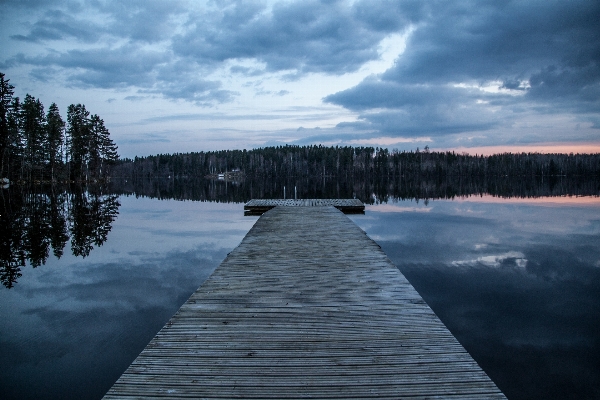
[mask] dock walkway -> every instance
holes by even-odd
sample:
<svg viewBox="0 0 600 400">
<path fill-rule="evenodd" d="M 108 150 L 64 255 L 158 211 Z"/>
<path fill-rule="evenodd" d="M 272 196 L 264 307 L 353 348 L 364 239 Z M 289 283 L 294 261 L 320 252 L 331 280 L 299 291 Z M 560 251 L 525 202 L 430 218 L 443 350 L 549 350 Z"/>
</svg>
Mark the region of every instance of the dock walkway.
<svg viewBox="0 0 600 400">
<path fill-rule="evenodd" d="M 341 212 L 332 206 L 315 207 L 275 207 L 260 218 L 242 241 L 154 338 L 108 392 L 104 399 L 131 398 L 419 398 L 502 399 L 506 398 L 452 335 L 375 242 Z"/>
</svg>

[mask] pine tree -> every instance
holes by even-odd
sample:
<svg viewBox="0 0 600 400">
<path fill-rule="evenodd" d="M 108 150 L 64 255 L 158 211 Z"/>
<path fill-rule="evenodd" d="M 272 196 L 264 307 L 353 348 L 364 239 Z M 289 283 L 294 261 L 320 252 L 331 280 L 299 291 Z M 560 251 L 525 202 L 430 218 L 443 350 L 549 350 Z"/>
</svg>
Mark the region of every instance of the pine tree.
<svg viewBox="0 0 600 400">
<path fill-rule="evenodd" d="M 103 121 L 95 114 L 90 117 L 90 134 L 88 138 L 88 169 L 90 172 L 90 176 L 94 178 L 99 178 L 101 174 L 101 169 L 102 163 L 100 147 L 101 147 L 101 139 L 102 131 L 106 129 L 104 126 Z"/>
<path fill-rule="evenodd" d="M 67 115 L 68 128 L 67 129 L 67 151 L 70 158 L 71 172 L 72 175 L 80 178 L 85 176 L 86 181 L 89 175 L 88 166 L 88 161 L 90 141 L 91 131 L 90 127 L 89 114 L 84 105 L 79 104 L 75 105 L 71 104 L 68 108 Z"/>
<path fill-rule="evenodd" d="M 103 119 L 99 119 L 97 128 L 96 130 L 98 139 L 97 140 L 99 144 L 100 161 L 100 176 L 106 176 L 108 173 L 108 165 L 113 164 L 117 161 L 119 157 L 117 151 L 117 147 L 110 137 L 110 133 L 104 125 Z"/>
<path fill-rule="evenodd" d="M 8 161 L 6 166 L 7 170 L 7 175 L 13 179 L 23 179 L 22 161 L 25 153 L 25 141 L 24 139 L 20 121 L 21 105 L 19 97 L 14 97 L 11 102 L 7 118 L 8 132 Z"/>
<path fill-rule="evenodd" d="M 60 115 L 58 107 L 55 103 L 52 103 L 48 111 L 46 118 L 46 139 L 47 137 L 46 150 L 47 159 L 50 170 L 51 179 L 55 181 L 55 174 L 56 166 L 62 163 L 62 153 L 64 141 L 64 135 L 65 123 Z"/>
<path fill-rule="evenodd" d="M 27 94 L 21 108 L 20 119 L 20 124 L 25 140 L 25 156 L 24 161 L 27 171 L 31 174 L 34 169 L 39 170 L 43 168 L 45 158 L 46 128 L 46 117 L 44 112 L 44 108 L 40 100 L 35 98 L 31 95 Z M 32 179 L 30 174 L 29 179 Z"/>
<path fill-rule="evenodd" d="M 5 74 L 0 72 L 0 178 L 8 178 L 9 172 L 10 155 L 9 150 L 10 136 L 9 121 L 11 110 L 11 105 L 13 100 L 14 88 L 5 77 Z"/>
</svg>

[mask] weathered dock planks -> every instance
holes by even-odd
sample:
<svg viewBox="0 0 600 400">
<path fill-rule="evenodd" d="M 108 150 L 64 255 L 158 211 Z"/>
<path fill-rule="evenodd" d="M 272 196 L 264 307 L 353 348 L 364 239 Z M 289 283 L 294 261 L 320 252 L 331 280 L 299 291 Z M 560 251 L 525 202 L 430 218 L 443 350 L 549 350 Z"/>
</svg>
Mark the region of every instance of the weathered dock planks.
<svg viewBox="0 0 600 400">
<path fill-rule="evenodd" d="M 333 206 L 339 210 L 346 214 L 364 214 L 365 205 L 360 200 L 356 199 L 252 199 L 244 205 L 245 215 L 261 215 L 265 212 L 277 206 L 294 207 L 300 207 L 329 206 Z"/>
<path fill-rule="evenodd" d="M 106 399 L 135 398 L 407 398 L 501 399 L 505 397 L 441 322 L 375 242 L 337 209 L 330 207 L 276 207 L 263 215 L 243 240 L 155 337 L 107 393 Z"/>
</svg>

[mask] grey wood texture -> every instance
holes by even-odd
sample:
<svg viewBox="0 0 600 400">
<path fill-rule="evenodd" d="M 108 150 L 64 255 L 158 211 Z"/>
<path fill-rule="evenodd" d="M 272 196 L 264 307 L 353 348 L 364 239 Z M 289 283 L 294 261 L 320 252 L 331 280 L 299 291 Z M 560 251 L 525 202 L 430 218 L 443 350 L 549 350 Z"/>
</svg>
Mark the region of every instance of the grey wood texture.
<svg viewBox="0 0 600 400">
<path fill-rule="evenodd" d="M 374 241 L 337 209 L 330 207 L 277 207 L 264 214 L 241 242 L 160 331 L 107 393 L 105 399 L 132 398 L 419 398 L 500 399 L 506 398 L 448 330 Z"/>
<path fill-rule="evenodd" d="M 252 199 L 244 205 L 245 215 L 261 215 L 265 212 L 277 206 L 296 207 L 333 206 L 339 210 L 347 214 L 357 214 L 364 213 L 365 206 L 360 200 L 356 199 Z"/>
</svg>

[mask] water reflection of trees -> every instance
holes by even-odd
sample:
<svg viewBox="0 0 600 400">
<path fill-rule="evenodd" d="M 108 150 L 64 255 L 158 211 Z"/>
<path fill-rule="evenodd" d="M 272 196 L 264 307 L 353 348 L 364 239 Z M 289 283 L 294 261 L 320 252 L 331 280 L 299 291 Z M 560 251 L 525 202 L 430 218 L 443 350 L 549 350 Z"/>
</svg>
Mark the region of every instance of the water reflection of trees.
<svg viewBox="0 0 600 400">
<path fill-rule="evenodd" d="M 410 152 L 368 147 L 328 147 L 320 146 L 288 146 L 268 147 L 250 150 L 233 150 L 159 155 L 120 160 L 113 170 L 112 178 L 120 177 L 122 181 L 114 190 L 151 197 L 202 200 L 245 202 L 252 198 L 272 198 L 293 197 L 296 186 L 298 198 L 325 198 L 356 197 L 367 203 L 400 199 L 430 199 L 487 194 L 504 197 L 525 197 L 579 195 L 599 195 L 600 154 L 570 154 L 510 153 L 482 156 L 444 152 L 420 151 Z M 218 176 L 240 180 L 232 182 L 205 181 L 201 177 Z"/>
<path fill-rule="evenodd" d="M 113 179 L 109 185 L 101 187 L 72 187 L 67 190 L 63 188 L 39 186 L 15 186 L 0 190 L 0 238 L 0 279 L 3 285 L 9 288 L 15 284 L 21 275 L 21 269 L 28 263 L 35 268 L 46 263 L 51 250 L 55 257 L 60 258 L 68 241 L 72 252 L 76 256 L 87 257 L 94 247 L 102 245 L 107 239 L 112 223 L 118 215 L 118 195 L 131 195 L 162 199 L 228 202 L 245 202 L 254 198 L 331 198 L 357 198 L 368 204 L 410 199 L 423 201 L 489 194 L 494 196 L 523 198 L 555 196 L 600 196 L 600 182 L 596 176 L 530 176 L 508 177 L 462 176 L 444 179 L 409 174 L 402 176 L 380 175 L 366 179 L 347 176 L 286 177 L 282 179 L 271 177 L 247 178 L 236 181 L 176 178 L 164 179 Z"/>
<path fill-rule="evenodd" d="M 118 195 L 105 193 L 105 188 L 95 187 L 86 189 L 81 187 L 65 190 L 54 187 L 32 186 L 34 187 L 11 187 L 0 192 L 0 223 L 3 227 L 0 231 L 1 240 L 0 255 L 0 280 L 5 287 L 12 288 L 21 275 L 21 269 L 28 263 L 35 268 L 46 263 L 51 250 L 55 257 L 60 258 L 63 254 L 67 241 L 71 238 L 71 250 L 74 255 L 86 257 L 95 246 L 100 246 L 106 241 L 112 223 L 117 217 L 119 208 Z"/>
<path fill-rule="evenodd" d="M 444 179 L 429 178 L 416 175 L 409 175 L 395 178 L 386 177 L 371 177 L 369 180 L 343 177 L 331 178 L 321 176 L 296 178 L 288 177 L 281 179 L 269 177 L 248 178 L 238 181 L 225 181 L 202 179 L 113 179 L 110 185 L 110 190 L 116 193 L 162 199 L 229 202 L 245 202 L 254 198 L 294 198 L 294 194 L 299 198 L 357 198 L 368 204 L 408 199 L 427 201 L 437 199 L 449 199 L 468 196 L 478 196 L 487 194 L 505 198 L 519 198 L 565 196 L 600 196 L 600 181 L 597 177 L 575 176 L 571 177 L 553 176 L 529 176 L 509 177 L 461 176 Z"/>
</svg>

